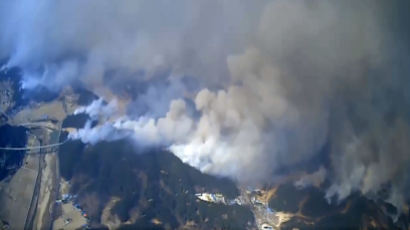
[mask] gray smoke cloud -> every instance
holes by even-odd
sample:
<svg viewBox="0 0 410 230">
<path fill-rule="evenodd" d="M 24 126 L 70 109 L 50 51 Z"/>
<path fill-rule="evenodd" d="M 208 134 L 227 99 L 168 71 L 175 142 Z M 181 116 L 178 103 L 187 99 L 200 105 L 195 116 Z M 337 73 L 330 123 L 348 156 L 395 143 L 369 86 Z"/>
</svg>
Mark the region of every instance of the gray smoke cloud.
<svg viewBox="0 0 410 230">
<path fill-rule="evenodd" d="M 9 58 L 8 66 L 21 66 L 24 76 L 23 85 L 28 88 L 43 85 L 56 90 L 75 81 L 80 81 L 92 90 L 110 89 L 115 99 L 107 98 L 108 104 L 97 101 L 87 107 L 78 109 L 104 121 L 94 127 L 88 126 L 69 135 L 90 143 L 125 135 L 134 138 L 139 145 L 167 147 L 185 162 L 207 173 L 230 177 L 243 183 L 257 183 L 271 181 L 275 175 L 300 169 L 300 165 L 306 165 L 322 151 L 325 145 L 330 145 L 315 167 L 318 171 L 299 180 L 301 186 L 326 179 L 330 181 L 326 197 L 343 199 L 356 190 L 372 197 L 388 187 L 390 194 L 385 199 L 400 208 L 408 199 L 410 155 L 408 149 L 410 112 L 409 108 L 408 79 L 409 32 L 405 25 L 406 13 L 399 10 L 406 7 L 395 2 L 371 1 L 289 1 L 282 0 L 264 1 L 83 1 L 5 1 L 0 2 L 0 56 Z M 119 88 L 128 88 L 131 83 L 133 87 L 126 102 Z"/>
<path fill-rule="evenodd" d="M 43 85 L 55 90 L 75 79 L 79 79 L 95 87 L 106 81 L 115 81 L 128 75 L 144 80 L 163 72 L 182 75 L 194 75 L 210 84 L 217 84 L 228 75 L 226 71 L 225 57 L 246 42 L 252 34 L 253 24 L 257 17 L 253 14 L 243 18 L 248 10 L 258 13 L 261 3 L 253 4 L 242 1 L 235 3 L 220 1 L 200 1 L 194 2 L 186 0 L 176 1 L 163 0 L 154 2 L 146 0 L 114 2 L 110 0 L 98 1 L 94 0 L 85 2 L 78 0 L 64 2 L 25 0 L 19 1 L 5 0 L 0 3 L 0 30 L 2 34 L 0 41 L 1 45 L 0 58 L 9 57 L 8 66 L 16 65 L 23 68 L 25 80 L 23 85 L 28 88 Z M 112 70 L 120 73 L 107 75 Z"/>
</svg>

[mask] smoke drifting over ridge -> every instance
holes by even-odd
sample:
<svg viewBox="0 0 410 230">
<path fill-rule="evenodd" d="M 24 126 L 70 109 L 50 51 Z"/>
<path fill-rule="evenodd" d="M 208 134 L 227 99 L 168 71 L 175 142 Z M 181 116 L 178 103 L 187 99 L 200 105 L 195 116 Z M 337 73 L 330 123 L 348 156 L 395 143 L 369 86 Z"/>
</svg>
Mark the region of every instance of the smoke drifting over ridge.
<svg viewBox="0 0 410 230">
<path fill-rule="evenodd" d="M 159 145 L 168 147 L 184 161 L 208 173 L 231 177 L 244 183 L 269 181 L 275 175 L 295 169 L 317 157 L 326 144 L 330 146 L 316 167 L 331 182 L 326 196 L 342 199 L 356 190 L 372 196 L 387 188 L 391 191 L 385 199 L 399 207 L 409 198 L 405 192 L 410 187 L 409 118 L 409 30 L 406 26 L 406 6 L 380 1 L 284 1 L 189 1 L 74 1 L 64 2 L 27 0 L 20 3 L 5 0 L 0 3 L 0 57 L 9 59 L 8 66 L 21 66 L 24 76 L 24 86 L 30 88 L 40 84 L 55 90 L 78 80 L 94 91 L 110 89 L 119 101 L 108 103 L 109 109 L 100 102 L 79 110 L 102 118 L 103 122 L 95 127 L 87 126 L 71 136 L 94 144 L 97 140 L 128 136 L 133 137 L 139 145 Z M 118 91 L 131 82 L 135 89 L 126 110 L 120 101 L 124 98 Z"/>
</svg>

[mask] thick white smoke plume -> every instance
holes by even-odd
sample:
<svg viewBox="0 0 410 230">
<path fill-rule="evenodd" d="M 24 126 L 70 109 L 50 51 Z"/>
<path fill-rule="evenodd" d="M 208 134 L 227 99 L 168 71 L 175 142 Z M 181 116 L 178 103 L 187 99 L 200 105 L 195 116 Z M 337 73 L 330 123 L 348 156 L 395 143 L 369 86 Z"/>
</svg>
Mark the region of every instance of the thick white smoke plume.
<svg viewBox="0 0 410 230">
<path fill-rule="evenodd" d="M 96 93 L 110 91 L 107 105 L 100 100 L 76 111 L 87 113 L 100 122 L 94 127 L 90 123 L 70 136 L 89 143 L 131 136 L 141 146 L 166 146 L 185 162 L 208 173 L 230 177 L 245 183 L 269 182 L 275 175 L 305 169 L 313 163 L 317 172 L 298 181 L 300 186 L 327 180 L 331 183 L 326 196 L 343 199 L 354 191 L 374 196 L 384 189 L 390 190 L 387 200 L 399 207 L 410 197 L 404 192 L 409 188 L 409 151 L 410 117 L 408 87 L 410 86 L 408 77 L 409 31 L 402 25 L 406 18 L 400 10 L 404 7 L 395 2 L 371 1 L 291 1 L 282 0 L 262 1 L 108 1 L 70 1 L 26 0 L 21 2 L 5 0 L 0 3 L 0 57 L 8 59 L 7 66 L 22 67 L 25 87 L 32 88 L 40 84 L 56 90 L 70 83 L 81 83 Z"/>
</svg>

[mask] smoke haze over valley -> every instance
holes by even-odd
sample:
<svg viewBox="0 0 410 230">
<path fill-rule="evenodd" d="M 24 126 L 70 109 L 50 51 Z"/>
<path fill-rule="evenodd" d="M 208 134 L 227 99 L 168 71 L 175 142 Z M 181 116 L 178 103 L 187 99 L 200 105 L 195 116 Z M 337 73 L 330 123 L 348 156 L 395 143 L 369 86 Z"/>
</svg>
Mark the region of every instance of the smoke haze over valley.
<svg viewBox="0 0 410 230">
<path fill-rule="evenodd" d="M 358 192 L 371 199 L 381 199 L 393 205 L 401 212 L 408 212 L 410 180 L 410 50 L 409 3 L 402 1 L 318 1 L 288 1 L 284 0 L 240 1 L 139 0 L 109 1 L 1 0 L 0 5 L 0 60 L 5 60 L 2 69 L 18 67 L 22 73 L 21 87 L 28 91 L 43 87 L 56 94 L 68 86 L 85 88 L 99 96 L 90 103 L 76 108 L 74 114 L 88 114 L 89 118 L 84 127 L 71 131 L 68 137 L 93 146 L 102 141 L 117 141 L 124 138 L 132 139 L 135 149 L 163 148 L 168 150 L 184 162 L 204 173 L 231 179 L 241 185 L 257 186 L 274 183 L 289 175 L 302 175 L 295 184 L 301 187 L 317 186 L 324 189 L 324 196 L 328 201 L 337 203 Z"/>
</svg>

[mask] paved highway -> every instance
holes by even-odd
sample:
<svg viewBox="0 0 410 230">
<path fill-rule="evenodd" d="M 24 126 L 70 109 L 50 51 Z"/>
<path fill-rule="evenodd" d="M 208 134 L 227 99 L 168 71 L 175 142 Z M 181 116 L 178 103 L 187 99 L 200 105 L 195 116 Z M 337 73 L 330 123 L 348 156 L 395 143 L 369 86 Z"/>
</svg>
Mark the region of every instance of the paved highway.
<svg viewBox="0 0 410 230">
<path fill-rule="evenodd" d="M 44 149 L 55 147 L 56 147 L 64 144 L 69 140 L 67 139 L 62 142 L 46 145 L 40 146 L 22 147 L 0 147 L 0 150 L 15 151 L 33 150 Z"/>
</svg>

